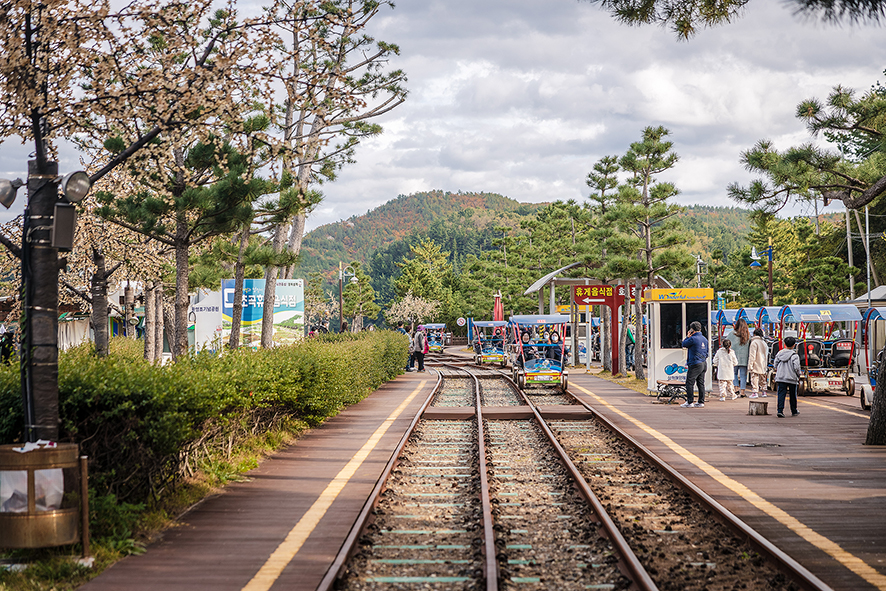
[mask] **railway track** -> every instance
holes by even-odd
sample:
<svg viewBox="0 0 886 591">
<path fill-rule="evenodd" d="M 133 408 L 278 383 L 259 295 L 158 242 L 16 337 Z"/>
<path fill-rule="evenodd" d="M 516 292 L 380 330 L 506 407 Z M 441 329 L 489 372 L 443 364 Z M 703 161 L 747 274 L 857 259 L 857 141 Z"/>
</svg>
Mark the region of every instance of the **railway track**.
<svg viewBox="0 0 886 591">
<path fill-rule="evenodd" d="M 412 423 L 320 589 L 597 589 L 727 590 L 736 589 L 825 589 L 829 588 L 688 482 L 568 394 L 541 392 L 520 393 L 500 371 L 468 366 L 440 363 L 438 385 Z"/>
</svg>

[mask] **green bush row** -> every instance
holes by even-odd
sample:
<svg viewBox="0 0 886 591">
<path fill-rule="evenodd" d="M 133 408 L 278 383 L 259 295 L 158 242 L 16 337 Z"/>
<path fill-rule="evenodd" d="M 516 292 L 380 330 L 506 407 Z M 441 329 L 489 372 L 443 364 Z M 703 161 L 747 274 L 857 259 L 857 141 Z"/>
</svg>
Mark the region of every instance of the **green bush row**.
<svg viewBox="0 0 886 591">
<path fill-rule="evenodd" d="M 129 339 L 114 340 L 111 355 L 98 359 L 88 344 L 63 353 L 59 357 L 59 390 L 61 440 L 80 443 L 82 453 L 90 457 L 90 486 L 99 494 L 113 494 L 122 502 L 142 503 L 181 477 L 187 449 L 211 426 L 214 430 L 228 421 L 241 421 L 244 416 L 284 416 L 315 425 L 361 398 L 403 371 L 406 364 L 407 338 L 395 332 L 377 331 L 349 335 L 328 335 L 289 346 L 257 351 L 244 349 L 219 355 L 201 353 L 161 367 L 143 361 L 140 348 Z M 11 443 L 20 440 L 23 431 L 18 365 L 0 367 L 0 442 Z"/>
</svg>

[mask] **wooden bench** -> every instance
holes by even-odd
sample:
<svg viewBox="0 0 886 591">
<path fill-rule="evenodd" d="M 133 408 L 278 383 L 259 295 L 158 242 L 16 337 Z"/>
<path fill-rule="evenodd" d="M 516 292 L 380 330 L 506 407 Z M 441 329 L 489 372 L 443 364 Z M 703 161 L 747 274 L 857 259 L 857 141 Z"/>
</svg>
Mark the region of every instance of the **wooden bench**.
<svg viewBox="0 0 886 591">
<path fill-rule="evenodd" d="M 656 397 L 656 402 L 663 402 L 669 404 L 679 400 L 687 401 L 685 381 L 677 380 L 657 380 L 658 393 Z"/>
</svg>

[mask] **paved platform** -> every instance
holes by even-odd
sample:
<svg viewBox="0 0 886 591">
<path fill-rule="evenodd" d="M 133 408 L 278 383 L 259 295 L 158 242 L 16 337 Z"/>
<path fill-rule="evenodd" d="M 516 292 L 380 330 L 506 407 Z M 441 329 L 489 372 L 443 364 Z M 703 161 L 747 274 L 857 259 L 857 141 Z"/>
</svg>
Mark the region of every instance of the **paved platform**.
<svg viewBox="0 0 886 591">
<path fill-rule="evenodd" d="M 248 473 L 249 482 L 230 484 L 223 493 L 205 500 L 181 518 L 179 525 L 169 530 L 142 555 L 126 557 L 80 589 L 87 591 L 171 591 L 264 589 L 315 590 L 403 434 L 436 383 L 436 373 L 408 373 L 388 383 L 362 401 L 350 407 L 261 464 L 259 468 Z M 330 498 L 336 487 L 336 478 L 375 434 L 388 423 L 387 429 L 359 466 L 352 465 L 353 474 L 322 515 L 318 516 L 317 499 Z M 260 580 L 255 578 L 274 552 L 283 558 L 293 550 L 293 543 L 317 517 L 316 525 L 307 535 L 299 551 L 276 572 L 263 571 Z M 411 399 L 393 421 L 389 418 L 407 399 Z"/>
<path fill-rule="evenodd" d="M 870 414 L 860 409 L 857 397 L 836 395 L 799 397 L 798 417 L 776 418 L 776 397 L 769 395 L 769 416 L 748 416 L 749 399 L 721 402 L 716 397 L 707 399 L 705 408 L 695 409 L 657 403 L 654 399 L 576 370 L 570 372 L 570 390 L 634 437 L 836 590 L 886 589 L 886 448 L 863 446 Z"/>
</svg>

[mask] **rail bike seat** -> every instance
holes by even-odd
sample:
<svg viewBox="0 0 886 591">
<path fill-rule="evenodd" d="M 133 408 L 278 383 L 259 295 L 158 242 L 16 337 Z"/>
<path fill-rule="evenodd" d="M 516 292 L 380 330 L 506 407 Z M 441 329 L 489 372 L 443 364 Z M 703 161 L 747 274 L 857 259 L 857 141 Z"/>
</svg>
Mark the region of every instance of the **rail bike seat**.
<svg viewBox="0 0 886 591">
<path fill-rule="evenodd" d="M 770 341 L 766 341 L 769 348 L 769 352 L 768 365 L 769 369 L 774 367 L 774 362 L 776 354 L 781 350 L 781 345 L 780 341 L 776 340 L 772 340 Z"/>
<path fill-rule="evenodd" d="M 813 340 L 806 340 L 797 342 L 797 351 L 799 356 L 801 367 L 814 368 L 822 366 L 822 349 L 823 345 L 821 341 Z"/>
<path fill-rule="evenodd" d="M 833 342 L 831 348 L 831 353 L 827 360 L 827 366 L 834 368 L 840 368 L 849 367 L 852 362 L 854 354 L 854 341 L 846 339 Z"/>
<path fill-rule="evenodd" d="M 679 400 L 686 401 L 687 397 L 686 392 L 685 381 L 679 380 L 657 380 L 657 385 L 658 393 L 656 397 L 657 402 L 665 401 L 668 405 Z"/>
</svg>

